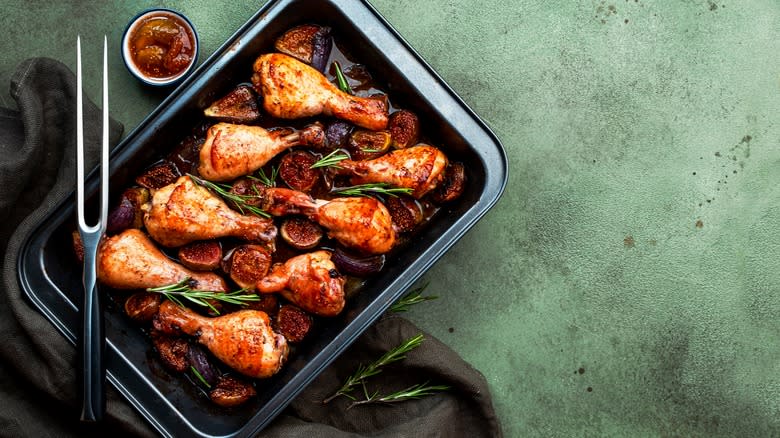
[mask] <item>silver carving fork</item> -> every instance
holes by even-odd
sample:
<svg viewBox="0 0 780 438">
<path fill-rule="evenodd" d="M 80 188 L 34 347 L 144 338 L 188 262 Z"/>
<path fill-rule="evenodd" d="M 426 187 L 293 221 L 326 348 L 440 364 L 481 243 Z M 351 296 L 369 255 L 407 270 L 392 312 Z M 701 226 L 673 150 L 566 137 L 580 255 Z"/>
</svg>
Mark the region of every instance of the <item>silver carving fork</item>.
<svg viewBox="0 0 780 438">
<path fill-rule="evenodd" d="M 88 227 L 85 220 L 84 177 L 84 144 L 82 98 L 81 46 L 79 36 L 77 40 L 77 123 L 76 127 L 77 141 L 77 204 L 78 226 L 84 249 L 83 280 L 84 286 L 84 294 L 82 310 L 82 331 L 80 341 L 80 355 L 82 369 L 81 380 L 82 401 L 81 420 L 89 422 L 99 421 L 102 417 L 105 409 L 105 371 L 103 361 L 104 345 L 103 320 L 97 286 L 97 250 L 105 231 L 107 221 L 109 168 L 108 163 L 108 82 L 107 73 L 107 40 L 104 35 L 102 109 L 102 144 L 100 166 L 101 173 L 100 204 L 100 216 L 97 224 Z"/>
</svg>

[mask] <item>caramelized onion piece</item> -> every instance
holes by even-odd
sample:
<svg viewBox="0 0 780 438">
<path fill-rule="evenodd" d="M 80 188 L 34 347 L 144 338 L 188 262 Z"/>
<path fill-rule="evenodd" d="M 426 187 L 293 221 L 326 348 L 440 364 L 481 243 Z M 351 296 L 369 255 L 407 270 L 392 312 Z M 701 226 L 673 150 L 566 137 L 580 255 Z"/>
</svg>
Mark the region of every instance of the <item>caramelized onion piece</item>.
<svg viewBox="0 0 780 438">
<path fill-rule="evenodd" d="M 216 383 L 219 376 L 219 370 L 212 364 L 203 348 L 196 344 L 190 344 L 187 353 L 187 361 L 209 385 L 213 385 Z"/>
<path fill-rule="evenodd" d="M 107 218 L 106 231 L 107 235 L 112 235 L 117 234 L 129 228 L 141 228 L 143 225 L 143 213 L 142 206 L 149 201 L 150 197 L 149 189 L 136 187 L 125 190 L 120 197 L 119 205 L 110 212 Z"/>
<path fill-rule="evenodd" d="M 357 276 L 364 276 L 380 272 L 384 265 L 385 259 L 385 254 L 363 257 L 350 254 L 339 248 L 333 251 L 332 260 L 339 272 L 346 274 Z"/>
<path fill-rule="evenodd" d="M 443 203 L 452 201 L 458 198 L 464 192 L 466 180 L 465 168 L 462 163 L 454 162 L 456 163 L 450 163 L 445 171 L 444 179 L 431 194 L 432 200 L 437 203 Z"/>
<path fill-rule="evenodd" d="M 312 317 L 306 312 L 294 305 L 286 304 L 281 306 L 276 317 L 276 325 L 279 332 L 286 338 L 288 342 L 301 342 L 304 338 L 311 328 L 313 321 Z"/>
<path fill-rule="evenodd" d="M 400 149 L 409 147 L 417 144 L 420 128 L 419 120 L 413 112 L 406 110 L 400 110 L 393 113 L 389 116 L 388 129 L 392 137 L 394 147 Z"/>
<path fill-rule="evenodd" d="M 261 114 L 258 106 L 257 97 L 252 87 L 247 85 L 240 85 L 232 90 L 226 95 L 214 102 L 204 110 L 204 114 L 208 117 L 215 118 L 221 121 L 240 124 L 250 123 L 259 119 Z"/>
<path fill-rule="evenodd" d="M 222 259 L 222 247 L 219 241 L 215 240 L 199 241 L 188 244 L 179 248 L 178 253 L 179 261 L 187 268 L 198 271 L 210 271 L 219 267 Z"/>
<path fill-rule="evenodd" d="M 237 247 L 230 251 L 223 261 L 222 266 L 223 270 L 228 273 L 231 279 L 242 288 L 253 288 L 257 282 L 266 275 L 270 267 L 272 258 L 271 253 L 268 249 L 260 245 L 246 244 Z"/>
<path fill-rule="evenodd" d="M 299 217 L 293 217 L 285 220 L 280 227 L 280 234 L 284 241 L 294 248 L 300 250 L 307 250 L 316 247 L 320 242 L 324 235 L 322 228 L 314 222 L 305 218 Z"/>
<path fill-rule="evenodd" d="M 311 153 L 300 150 L 288 152 L 280 161 L 279 168 L 279 175 L 285 183 L 291 188 L 299 191 L 308 192 L 312 189 L 319 179 L 320 173 L 319 169 L 312 169 L 311 167 L 317 160 Z"/>
<path fill-rule="evenodd" d="M 232 375 L 223 375 L 218 378 L 216 386 L 209 392 L 210 399 L 216 404 L 223 407 L 233 407 L 243 404 L 256 395 L 256 390 L 251 384 Z"/>
<path fill-rule="evenodd" d="M 151 321 L 158 311 L 162 300 L 162 295 L 155 293 L 143 292 L 139 292 L 132 295 L 125 301 L 124 308 L 126 314 L 132 319 L 138 322 L 147 322 Z"/>
</svg>

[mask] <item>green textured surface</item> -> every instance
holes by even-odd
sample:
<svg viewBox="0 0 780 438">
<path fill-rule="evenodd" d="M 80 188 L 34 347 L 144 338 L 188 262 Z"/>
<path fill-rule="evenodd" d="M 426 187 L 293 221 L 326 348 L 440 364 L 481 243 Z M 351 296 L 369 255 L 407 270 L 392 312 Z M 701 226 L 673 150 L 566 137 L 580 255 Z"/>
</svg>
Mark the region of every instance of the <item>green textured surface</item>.
<svg viewBox="0 0 780 438">
<path fill-rule="evenodd" d="M 434 0 L 429 2 L 376 0 L 372 3 L 493 129 L 505 145 L 510 161 L 509 183 L 501 202 L 427 274 L 428 292 L 441 298 L 412 309 L 410 318 L 454 348 L 487 376 L 506 436 L 780 436 L 780 269 L 780 241 L 774 231 L 780 227 L 780 4 L 775 0 L 596 1 L 504 1 Z M 82 32 L 86 59 L 99 59 L 99 36 L 107 32 L 116 54 L 124 25 L 133 14 L 147 6 L 167 6 L 184 11 L 199 29 L 203 60 L 262 4 L 214 0 L 152 2 L 54 2 L 7 0 L 3 1 L 0 82 L 6 84 L 17 63 L 28 56 L 51 56 L 73 66 L 75 33 Z M 112 114 L 131 130 L 164 96 L 138 85 L 115 56 L 111 69 Z M 85 85 L 94 99 L 98 98 L 97 71 L 90 73 Z M 11 105 L 5 93 L 0 93 L 0 104 Z"/>
</svg>

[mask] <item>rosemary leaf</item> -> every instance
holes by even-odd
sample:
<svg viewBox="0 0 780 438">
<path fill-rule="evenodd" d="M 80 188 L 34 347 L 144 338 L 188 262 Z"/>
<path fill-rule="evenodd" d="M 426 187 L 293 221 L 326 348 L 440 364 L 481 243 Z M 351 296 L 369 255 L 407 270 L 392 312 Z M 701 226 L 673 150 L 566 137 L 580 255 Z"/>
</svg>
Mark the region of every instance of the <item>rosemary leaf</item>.
<svg viewBox="0 0 780 438">
<path fill-rule="evenodd" d="M 335 71 L 338 84 L 338 88 L 342 91 L 346 93 L 353 94 L 353 91 L 349 85 L 347 80 L 342 71 L 340 65 L 337 61 L 334 61 L 333 64 Z"/>
<path fill-rule="evenodd" d="M 340 168 L 337 164 L 345 159 L 349 159 L 349 156 L 337 149 L 327 155 L 323 157 L 310 166 L 311 169 L 330 167 Z"/>
<path fill-rule="evenodd" d="M 393 403 L 400 402 L 412 399 L 418 399 L 427 396 L 432 395 L 437 392 L 449 390 L 451 388 L 446 385 L 430 385 L 426 382 L 421 384 L 416 384 L 399 391 L 380 396 L 378 390 L 369 396 L 367 391 L 364 388 L 365 400 L 355 401 L 347 408 L 350 409 L 355 406 L 373 403 Z"/>
<path fill-rule="evenodd" d="M 204 385 L 209 389 L 211 389 L 211 385 L 207 382 L 203 376 L 195 367 L 191 365 L 190 369 L 194 376 Z"/>
<path fill-rule="evenodd" d="M 400 194 L 410 194 L 414 191 L 410 188 L 402 188 L 392 187 L 385 183 L 368 183 L 359 185 L 344 187 L 334 187 L 330 192 L 350 196 L 359 196 L 384 195 L 396 197 Z"/>
<path fill-rule="evenodd" d="M 275 187 L 278 174 L 279 170 L 276 166 L 271 166 L 271 174 L 269 177 L 262 168 L 257 172 L 257 176 L 251 175 L 246 176 L 250 179 L 258 181 L 268 187 Z M 254 190 L 257 192 L 257 189 Z"/>
<path fill-rule="evenodd" d="M 382 371 L 382 367 L 405 358 L 405 354 L 414 349 L 420 346 L 425 337 L 420 334 L 408 339 L 386 353 L 375 361 L 367 365 L 361 364 L 357 369 L 335 393 L 322 402 L 327 403 L 339 396 L 346 396 L 351 399 L 356 399 L 348 393 L 353 391 L 355 387 L 360 384 L 364 384 L 364 379 L 378 374 Z"/>
<path fill-rule="evenodd" d="M 257 216 L 269 218 L 272 216 L 260 208 L 249 204 L 248 201 L 259 198 L 261 194 L 256 190 L 256 195 L 241 195 L 229 192 L 231 188 L 230 185 L 211 182 L 194 176 L 195 175 L 187 174 L 194 183 L 214 192 L 223 199 L 231 201 L 242 214 L 247 214 L 243 211 L 245 210 Z"/>
<path fill-rule="evenodd" d="M 181 307 L 186 307 L 182 300 L 186 300 L 199 306 L 206 307 L 212 310 L 216 315 L 220 313 L 208 300 L 213 300 L 243 306 L 252 301 L 259 301 L 260 297 L 255 293 L 246 293 L 248 289 L 241 289 L 236 291 L 230 292 L 199 290 L 192 289 L 191 284 L 191 279 L 188 277 L 178 282 L 173 284 L 145 289 L 149 292 L 162 293 L 169 299 Z"/>
<path fill-rule="evenodd" d="M 427 301 L 437 299 L 437 296 L 423 296 L 422 292 L 428 287 L 428 282 L 422 286 L 411 291 L 392 305 L 389 309 L 389 311 L 398 313 L 408 311 L 411 306 Z"/>
</svg>

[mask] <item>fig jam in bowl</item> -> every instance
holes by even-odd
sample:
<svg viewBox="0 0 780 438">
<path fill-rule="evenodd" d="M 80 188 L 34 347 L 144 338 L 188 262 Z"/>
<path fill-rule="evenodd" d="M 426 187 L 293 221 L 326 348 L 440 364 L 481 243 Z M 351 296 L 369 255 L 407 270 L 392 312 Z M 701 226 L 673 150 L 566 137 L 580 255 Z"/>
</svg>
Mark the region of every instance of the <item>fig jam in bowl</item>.
<svg viewBox="0 0 780 438">
<path fill-rule="evenodd" d="M 157 8 L 142 12 L 131 21 L 124 33 L 122 41 L 122 53 L 125 64 L 131 74 L 146 84 L 154 86 L 166 86 L 176 84 L 195 68 L 199 51 L 198 36 L 192 23 L 183 15 L 170 9 Z"/>
</svg>

